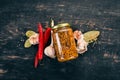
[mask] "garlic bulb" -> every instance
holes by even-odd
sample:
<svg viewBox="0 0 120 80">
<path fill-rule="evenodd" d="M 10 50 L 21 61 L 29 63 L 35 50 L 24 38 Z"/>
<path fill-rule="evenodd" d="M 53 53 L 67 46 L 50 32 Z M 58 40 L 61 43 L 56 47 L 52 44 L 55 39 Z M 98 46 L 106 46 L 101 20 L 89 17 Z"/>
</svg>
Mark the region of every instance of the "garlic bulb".
<svg viewBox="0 0 120 80">
<path fill-rule="evenodd" d="M 39 34 L 37 33 L 29 37 L 29 39 L 28 39 L 31 44 L 34 45 L 39 43 Z"/>
<path fill-rule="evenodd" d="M 75 32 L 74 30 L 74 37 L 77 41 L 77 50 L 79 54 L 81 54 L 87 51 L 87 48 L 88 44 L 84 39 L 84 37 L 81 31 L 76 30 Z"/>
<path fill-rule="evenodd" d="M 56 56 L 55 55 L 55 51 L 53 45 L 53 40 L 51 35 L 51 44 L 47 47 L 45 48 L 44 53 L 45 55 L 51 58 L 55 58 Z M 52 30 L 51 33 L 52 35 Z"/>
<path fill-rule="evenodd" d="M 82 34 L 80 39 L 77 40 L 77 47 L 78 53 L 82 54 L 83 53 L 87 51 L 87 48 L 88 44 L 84 39 L 83 34 Z"/>
</svg>

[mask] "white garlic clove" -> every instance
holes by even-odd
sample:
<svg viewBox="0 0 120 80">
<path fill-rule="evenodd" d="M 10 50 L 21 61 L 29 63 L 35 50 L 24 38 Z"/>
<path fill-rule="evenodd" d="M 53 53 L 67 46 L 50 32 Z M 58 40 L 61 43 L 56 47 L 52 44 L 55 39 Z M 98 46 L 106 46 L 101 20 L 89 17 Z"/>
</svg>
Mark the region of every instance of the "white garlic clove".
<svg viewBox="0 0 120 80">
<path fill-rule="evenodd" d="M 81 38 L 82 32 L 77 30 L 76 31 L 75 30 L 73 34 L 75 39 L 77 40 Z"/>
<path fill-rule="evenodd" d="M 79 54 L 85 53 L 87 50 L 88 43 L 84 40 L 84 37 L 82 33 L 80 36 L 80 38 L 78 38 L 77 43 L 77 50 Z"/>
<path fill-rule="evenodd" d="M 55 51 L 53 47 L 54 46 L 49 46 L 45 48 L 44 53 L 45 55 L 51 58 L 55 58 L 56 56 L 55 55 Z"/>
<path fill-rule="evenodd" d="M 77 48 L 78 53 L 81 54 L 85 53 L 87 51 L 87 47 L 84 47 L 84 49 L 82 48 L 83 49 Z"/>
</svg>

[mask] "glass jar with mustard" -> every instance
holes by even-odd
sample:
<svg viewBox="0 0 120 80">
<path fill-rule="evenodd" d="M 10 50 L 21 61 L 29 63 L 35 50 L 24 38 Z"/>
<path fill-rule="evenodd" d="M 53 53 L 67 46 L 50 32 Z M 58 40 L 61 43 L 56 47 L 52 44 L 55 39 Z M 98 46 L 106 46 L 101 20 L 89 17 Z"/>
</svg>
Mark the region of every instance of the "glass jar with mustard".
<svg viewBox="0 0 120 80">
<path fill-rule="evenodd" d="M 66 23 L 61 23 L 63 24 L 59 24 L 57 25 L 52 27 L 52 33 L 53 41 L 53 45 L 55 49 L 55 51 L 58 61 L 62 62 L 77 58 L 78 56 L 78 55 L 75 42 L 73 35 L 73 32 L 70 26 L 70 24 Z"/>
</svg>

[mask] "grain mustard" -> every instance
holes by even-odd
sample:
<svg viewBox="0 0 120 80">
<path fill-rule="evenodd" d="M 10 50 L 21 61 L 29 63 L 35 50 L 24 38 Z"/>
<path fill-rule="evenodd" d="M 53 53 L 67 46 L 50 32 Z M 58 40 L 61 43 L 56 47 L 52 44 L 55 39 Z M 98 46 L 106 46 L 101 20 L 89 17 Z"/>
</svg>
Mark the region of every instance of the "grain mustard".
<svg viewBox="0 0 120 80">
<path fill-rule="evenodd" d="M 73 36 L 73 32 L 69 24 L 67 23 L 61 23 L 63 24 L 59 24 L 53 27 L 52 30 L 53 44 L 53 45 L 55 49 L 55 51 L 58 61 L 62 62 L 74 59 L 78 57 L 77 49 L 76 46 L 75 41 Z"/>
</svg>

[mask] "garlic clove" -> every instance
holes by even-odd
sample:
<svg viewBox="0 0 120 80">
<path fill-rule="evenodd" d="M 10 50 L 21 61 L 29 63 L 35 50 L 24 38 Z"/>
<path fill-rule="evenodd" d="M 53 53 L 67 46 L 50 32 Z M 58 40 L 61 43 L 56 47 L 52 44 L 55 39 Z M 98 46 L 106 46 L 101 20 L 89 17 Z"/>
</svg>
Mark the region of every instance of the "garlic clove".
<svg viewBox="0 0 120 80">
<path fill-rule="evenodd" d="M 79 54 L 81 54 L 87 51 L 87 48 L 88 44 L 83 38 L 82 40 L 78 40 L 77 45 L 77 49 Z"/>
<path fill-rule="evenodd" d="M 44 49 L 44 54 L 49 57 L 51 58 L 55 58 L 56 57 L 55 52 L 53 45 L 53 39 L 51 34 L 51 44 L 49 46 Z M 52 35 L 52 30 L 51 33 Z"/>
<path fill-rule="evenodd" d="M 75 39 L 77 40 L 81 38 L 82 32 L 77 30 L 76 31 L 75 30 L 73 34 Z"/>
<path fill-rule="evenodd" d="M 55 58 L 56 56 L 55 55 L 55 51 L 53 47 L 54 46 L 49 46 L 45 48 L 44 53 L 45 55 L 51 58 Z"/>
<path fill-rule="evenodd" d="M 83 49 L 77 48 L 78 54 L 82 54 L 86 52 L 87 51 L 87 47 L 84 47 L 84 49 L 82 48 Z"/>
<path fill-rule="evenodd" d="M 81 31 L 76 30 L 74 33 L 74 37 L 77 41 L 77 50 L 79 54 L 85 53 L 87 50 L 88 43 L 84 40 L 84 37 L 82 33 L 81 32 Z"/>
</svg>

